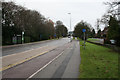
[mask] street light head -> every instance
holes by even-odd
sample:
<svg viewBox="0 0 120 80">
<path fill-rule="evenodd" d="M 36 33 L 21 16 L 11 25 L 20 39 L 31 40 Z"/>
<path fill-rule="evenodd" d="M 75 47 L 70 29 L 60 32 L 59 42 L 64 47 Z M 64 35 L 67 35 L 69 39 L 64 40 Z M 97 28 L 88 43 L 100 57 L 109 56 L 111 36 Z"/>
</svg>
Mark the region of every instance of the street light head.
<svg viewBox="0 0 120 80">
<path fill-rule="evenodd" d="M 67 13 L 70 14 L 72 13 Z"/>
</svg>

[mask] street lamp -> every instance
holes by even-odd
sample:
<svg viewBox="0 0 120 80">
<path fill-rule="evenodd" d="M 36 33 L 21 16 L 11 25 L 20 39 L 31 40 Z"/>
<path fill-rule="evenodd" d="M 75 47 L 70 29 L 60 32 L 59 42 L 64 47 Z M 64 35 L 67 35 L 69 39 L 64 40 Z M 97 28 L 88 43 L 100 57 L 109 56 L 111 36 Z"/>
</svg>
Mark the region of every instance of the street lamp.
<svg viewBox="0 0 120 80">
<path fill-rule="evenodd" d="M 69 30 L 70 36 L 70 43 L 72 41 L 71 36 L 71 13 L 67 13 L 70 15 L 70 32 Z"/>
</svg>

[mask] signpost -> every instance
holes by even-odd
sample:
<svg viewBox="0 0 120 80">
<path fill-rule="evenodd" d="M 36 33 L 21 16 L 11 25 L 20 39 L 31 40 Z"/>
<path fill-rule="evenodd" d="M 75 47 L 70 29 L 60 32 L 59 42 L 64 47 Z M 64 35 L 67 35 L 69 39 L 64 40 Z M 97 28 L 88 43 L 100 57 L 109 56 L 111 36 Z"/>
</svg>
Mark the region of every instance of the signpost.
<svg viewBox="0 0 120 80">
<path fill-rule="evenodd" d="M 84 50 L 85 48 L 85 35 L 86 29 L 82 29 L 82 30 L 84 34 Z"/>
</svg>

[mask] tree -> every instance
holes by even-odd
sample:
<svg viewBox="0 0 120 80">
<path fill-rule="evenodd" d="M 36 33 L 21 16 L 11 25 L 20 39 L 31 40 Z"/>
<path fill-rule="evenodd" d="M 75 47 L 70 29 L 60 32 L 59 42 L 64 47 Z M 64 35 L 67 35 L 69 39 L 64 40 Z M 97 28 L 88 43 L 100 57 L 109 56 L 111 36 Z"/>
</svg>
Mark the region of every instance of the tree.
<svg viewBox="0 0 120 80">
<path fill-rule="evenodd" d="M 104 27 L 107 27 L 109 23 L 108 23 L 110 19 L 110 16 L 114 17 L 118 20 L 119 19 L 120 21 L 119 17 L 120 18 L 119 14 L 120 16 L 120 11 L 119 13 L 120 9 L 120 1 L 112 1 L 110 2 L 104 2 L 106 3 L 103 3 L 109 7 L 107 11 L 102 17 L 100 21 L 102 21 L 100 22 L 106 26 Z"/>
<path fill-rule="evenodd" d="M 56 24 L 55 28 L 56 30 L 56 34 L 58 38 L 62 36 L 65 37 L 67 36 L 68 31 L 65 25 L 62 25 L 64 24 L 60 21 L 57 21 Z"/>
<path fill-rule="evenodd" d="M 120 7 L 119 4 L 120 6 L 120 1 L 112 1 L 110 2 L 105 2 L 104 4 L 109 6 L 109 8 L 107 12 L 110 16 L 114 15 L 112 16 L 117 17 L 117 15 L 120 15 L 118 12 L 120 11 L 118 11 Z"/>
<path fill-rule="evenodd" d="M 21 26 L 17 26 L 17 24 L 15 24 L 16 21 L 19 25 L 20 22 L 22 20 L 18 20 L 19 22 L 19 24 L 17 21 L 17 19 L 20 19 L 16 16 L 19 16 L 17 15 L 19 11 L 24 10 L 22 9 L 25 9 L 20 6 L 16 6 L 13 2 L 10 2 L 6 3 L 8 2 L 3 2 L 2 5 L 2 34 L 3 38 L 2 36 L 3 41 L 2 39 L 4 45 L 5 44 L 11 44 L 12 42 L 12 37 L 15 35 L 13 34 L 20 33 L 22 29 L 22 27 Z"/>
<path fill-rule="evenodd" d="M 63 25 L 63 22 L 59 20 L 57 22 L 56 20 L 56 25 Z"/>
<path fill-rule="evenodd" d="M 2 22 L 1 24 L 2 18 L 2 6 L 0 1 L 0 44 L 2 44 Z"/>
<path fill-rule="evenodd" d="M 120 28 L 118 22 L 115 18 L 111 16 L 110 19 L 108 29 L 108 35 L 107 35 L 109 40 L 112 39 L 116 40 L 116 45 L 120 46 Z"/>
<path fill-rule="evenodd" d="M 100 38 L 101 38 L 101 29 L 99 29 L 97 33 L 97 37 Z"/>
<path fill-rule="evenodd" d="M 119 14 L 120 16 L 119 11 L 120 5 L 120 1 L 113 1 L 111 2 L 106 2 L 105 5 L 109 6 L 109 8 L 106 14 L 104 15 L 103 16 L 101 20 L 102 23 L 106 25 L 104 26 L 108 28 L 107 37 L 106 35 L 106 40 L 109 42 L 110 39 L 112 39 L 116 40 L 116 45 L 120 46 L 120 35 L 119 37 L 120 31 L 120 26 L 119 28 L 120 24 L 119 26 L 120 22 L 119 20 L 120 20 Z"/>
<path fill-rule="evenodd" d="M 91 33 L 91 37 L 93 37 L 94 39 L 95 35 L 95 30 L 93 29 Z"/>
<path fill-rule="evenodd" d="M 52 23 L 50 19 L 48 22 L 47 20 L 45 27 L 47 28 L 43 29 L 45 32 L 46 33 L 42 35 L 44 35 L 44 39 L 47 38 L 45 39 L 53 38 L 55 33 L 55 30 L 53 22 Z"/>
<path fill-rule="evenodd" d="M 86 39 L 88 37 L 90 37 L 91 33 L 91 25 L 86 22 L 82 21 L 78 23 L 75 27 L 74 32 L 74 36 L 78 37 L 82 39 L 83 39 L 83 34 L 82 29 L 86 29 L 86 33 L 85 31 L 86 35 Z"/>
<path fill-rule="evenodd" d="M 23 31 L 25 32 L 24 36 L 27 37 L 29 37 L 30 41 L 37 41 L 47 39 L 49 39 L 54 36 L 55 28 L 54 29 L 54 24 L 49 21 L 42 15 L 37 11 L 33 10 L 30 10 L 18 5 L 17 5 L 13 2 L 3 2 L 2 5 L 2 30 L 3 44 L 12 44 L 12 39 L 14 36 L 21 35 Z"/>
</svg>

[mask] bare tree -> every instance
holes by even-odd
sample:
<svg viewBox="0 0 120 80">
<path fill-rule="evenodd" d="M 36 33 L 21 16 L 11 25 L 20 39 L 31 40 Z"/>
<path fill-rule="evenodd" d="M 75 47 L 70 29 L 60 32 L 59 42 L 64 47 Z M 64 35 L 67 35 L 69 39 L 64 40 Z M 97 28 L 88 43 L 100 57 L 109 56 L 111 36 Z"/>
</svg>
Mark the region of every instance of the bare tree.
<svg viewBox="0 0 120 80">
<path fill-rule="evenodd" d="M 120 1 L 116 0 L 113 1 L 104 3 L 104 4 L 109 6 L 109 8 L 107 12 L 108 15 L 109 13 L 109 15 L 117 18 L 118 20 L 120 13 Z"/>
<path fill-rule="evenodd" d="M 106 28 L 108 26 L 110 25 L 108 23 L 110 19 L 110 16 L 114 17 L 118 20 L 120 21 L 120 1 L 116 0 L 110 2 L 107 2 L 103 3 L 109 7 L 106 13 L 106 14 L 103 15 L 100 21 L 102 25 L 103 24 L 104 24 Z"/>
</svg>

